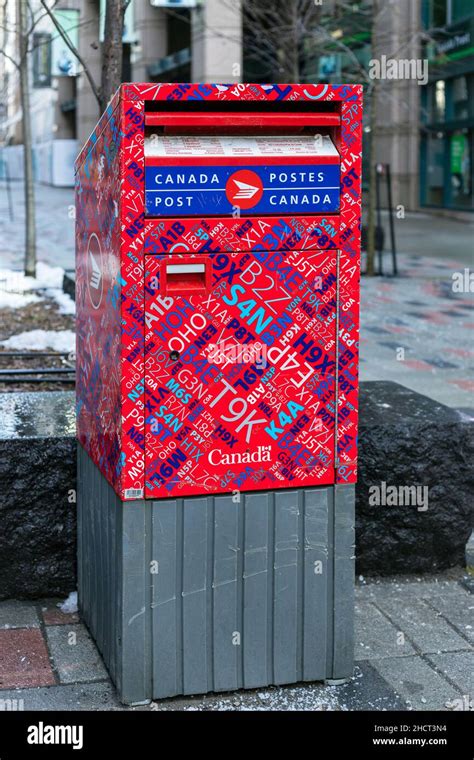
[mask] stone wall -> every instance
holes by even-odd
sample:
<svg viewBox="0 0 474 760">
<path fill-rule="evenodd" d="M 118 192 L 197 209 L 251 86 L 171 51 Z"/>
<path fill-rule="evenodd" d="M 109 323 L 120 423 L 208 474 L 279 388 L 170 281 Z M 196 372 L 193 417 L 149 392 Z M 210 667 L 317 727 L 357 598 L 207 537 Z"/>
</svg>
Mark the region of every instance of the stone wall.
<svg viewBox="0 0 474 760">
<path fill-rule="evenodd" d="M 432 572 L 464 563 L 465 546 L 469 538 L 474 487 L 473 461 L 474 440 L 472 419 L 395 383 L 367 382 L 360 385 L 359 478 L 356 493 L 356 537 L 357 573 L 367 575 Z M 74 408 L 74 392 L 40 393 L 0 393 L 0 599 L 66 595 L 76 587 L 76 454 Z M 406 503 L 407 487 L 416 487 L 410 493 L 419 499 Z"/>
</svg>

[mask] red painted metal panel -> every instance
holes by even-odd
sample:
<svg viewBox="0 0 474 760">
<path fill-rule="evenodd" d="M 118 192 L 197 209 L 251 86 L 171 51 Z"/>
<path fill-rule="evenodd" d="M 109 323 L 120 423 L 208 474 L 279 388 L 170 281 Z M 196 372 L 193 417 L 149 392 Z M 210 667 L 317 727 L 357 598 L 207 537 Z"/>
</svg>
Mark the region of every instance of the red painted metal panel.
<svg viewBox="0 0 474 760">
<path fill-rule="evenodd" d="M 120 321 L 120 285 L 118 279 L 121 263 L 120 225 L 117 211 L 119 200 L 117 189 L 120 183 L 119 99 L 117 97 L 108 108 L 95 141 L 82 153 L 77 165 L 75 189 L 76 205 L 76 355 L 77 433 L 79 441 L 117 492 L 121 494 L 122 424 L 120 410 L 121 402 L 120 393 L 122 378 L 120 363 L 121 326 Z"/>
<path fill-rule="evenodd" d="M 144 242 L 144 254 L 163 254 L 208 253 L 215 250 L 230 251 L 277 250 L 297 250 L 336 249 L 336 240 L 341 220 L 339 214 L 326 216 L 278 216 L 266 218 L 252 216 L 236 217 L 195 218 L 191 219 L 179 218 L 147 219 Z"/>
</svg>

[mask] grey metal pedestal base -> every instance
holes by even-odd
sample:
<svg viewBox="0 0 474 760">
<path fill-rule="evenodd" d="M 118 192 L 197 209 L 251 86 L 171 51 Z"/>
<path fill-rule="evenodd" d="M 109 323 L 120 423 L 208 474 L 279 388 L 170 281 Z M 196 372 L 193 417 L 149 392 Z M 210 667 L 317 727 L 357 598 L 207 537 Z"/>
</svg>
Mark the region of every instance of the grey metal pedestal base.
<svg viewBox="0 0 474 760">
<path fill-rule="evenodd" d="M 354 486 L 343 486 L 242 493 L 238 504 L 228 495 L 122 503 L 80 445 L 78 449 L 78 547 L 79 602 L 82 615 L 104 659 L 122 701 L 128 704 L 171 696 L 349 677 L 353 671 Z"/>
</svg>

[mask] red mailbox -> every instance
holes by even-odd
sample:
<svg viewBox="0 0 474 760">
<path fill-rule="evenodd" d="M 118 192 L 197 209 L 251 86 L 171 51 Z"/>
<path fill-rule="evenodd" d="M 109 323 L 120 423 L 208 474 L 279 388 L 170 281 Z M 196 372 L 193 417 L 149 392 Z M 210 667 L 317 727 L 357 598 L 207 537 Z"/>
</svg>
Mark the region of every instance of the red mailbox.
<svg viewBox="0 0 474 760">
<path fill-rule="evenodd" d="M 77 412 L 79 441 L 122 500 L 348 483 L 356 482 L 362 87 L 358 85 L 283 85 L 125 84 L 117 92 L 78 159 L 76 164 L 77 242 Z"/>
</svg>

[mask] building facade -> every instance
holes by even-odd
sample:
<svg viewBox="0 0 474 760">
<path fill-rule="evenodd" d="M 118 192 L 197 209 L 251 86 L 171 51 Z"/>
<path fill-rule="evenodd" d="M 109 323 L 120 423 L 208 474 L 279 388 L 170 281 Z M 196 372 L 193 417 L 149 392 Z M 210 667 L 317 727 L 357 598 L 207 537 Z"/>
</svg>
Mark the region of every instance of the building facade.
<svg viewBox="0 0 474 760">
<path fill-rule="evenodd" d="M 425 50 L 429 63 L 429 83 L 422 93 L 420 151 L 420 203 L 422 207 L 455 212 L 474 212 L 473 185 L 474 98 L 474 6 L 471 0 L 425 0 L 423 7 L 423 22 L 427 35 Z"/>
<path fill-rule="evenodd" d="M 122 80 L 159 82 L 172 81 L 240 81 L 242 70 L 242 46 L 240 0 L 131 0 L 124 19 Z M 38 181 L 59 186 L 72 186 L 74 159 L 94 128 L 100 115 L 97 100 L 77 59 L 71 52 L 38 0 L 32 0 L 31 5 L 35 23 L 29 39 L 31 54 L 28 58 L 35 176 Z M 0 93 L 0 168 L 7 163 L 11 179 L 21 179 L 23 172 L 21 114 L 17 65 L 19 60 L 17 0 L 6 0 L 0 10 L 4 17 L 0 28 L 1 46 L 8 56 L 0 56 L 0 78 L 3 84 Z M 100 85 L 101 57 L 106 0 L 61 0 L 54 7 L 54 15 L 78 51 L 95 83 Z"/>
<path fill-rule="evenodd" d="M 30 6 L 28 44 L 30 53 L 23 63 L 20 57 L 19 38 L 18 3 L 14 0 L 7 0 L 2 6 L 3 22 L 0 28 L 1 42 L 0 49 L 6 53 L 0 57 L 0 171 L 5 171 L 6 163 L 11 179 L 20 179 L 23 175 L 22 116 L 19 85 L 19 65 L 27 65 L 30 84 L 30 113 L 34 146 L 33 156 L 35 176 L 40 181 L 59 186 L 71 185 L 71 170 L 77 149 L 74 118 L 70 109 L 61 107 L 65 103 L 73 101 L 78 70 L 77 62 L 62 41 L 49 18 L 45 15 L 39 0 L 32 0 Z M 77 39 L 79 14 L 72 0 L 65 0 L 56 12 L 58 21 L 73 41 Z"/>
<path fill-rule="evenodd" d="M 455 215 L 473 212 L 474 45 L 474 7 L 471 0 L 366 0 L 350 6 L 332 0 L 311 4 L 312 10 L 300 17 L 294 31 L 289 29 L 281 0 L 132 0 L 125 15 L 122 80 L 159 82 L 196 81 L 250 82 L 291 81 L 292 73 L 299 82 L 364 83 L 364 188 L 368 188 L 369 160 L 391 165 L 393 205 Z M 72 185 L 74 157 L 96 125 L 100 110 L 85 74 L 42 9 L 40 0 L 30 2 L 37 19 L 31 36 L 30 77 L 36 179 L 58 185 Z M 96 83 L 100 83 L 105 0 L 59 0 L 54 12 L 82 57 Z M 22 177 L 21 114 L 18 90 L 18 72 L 6 57 L 0 56 L 0 163 L 8 161 L 11 177 Z M 370 78 L 373 60 L 427 64 L 427 80 L 412 76 Z M 0 8 L 9 21 L 0 25 L 3 49 L 15 60 L 17 36 L 7 30 L 15 27 L 17 0 L 7 0 Z M 376 91 L 375 108 L 371 109 L 371 94 Z"/>
</svg>

